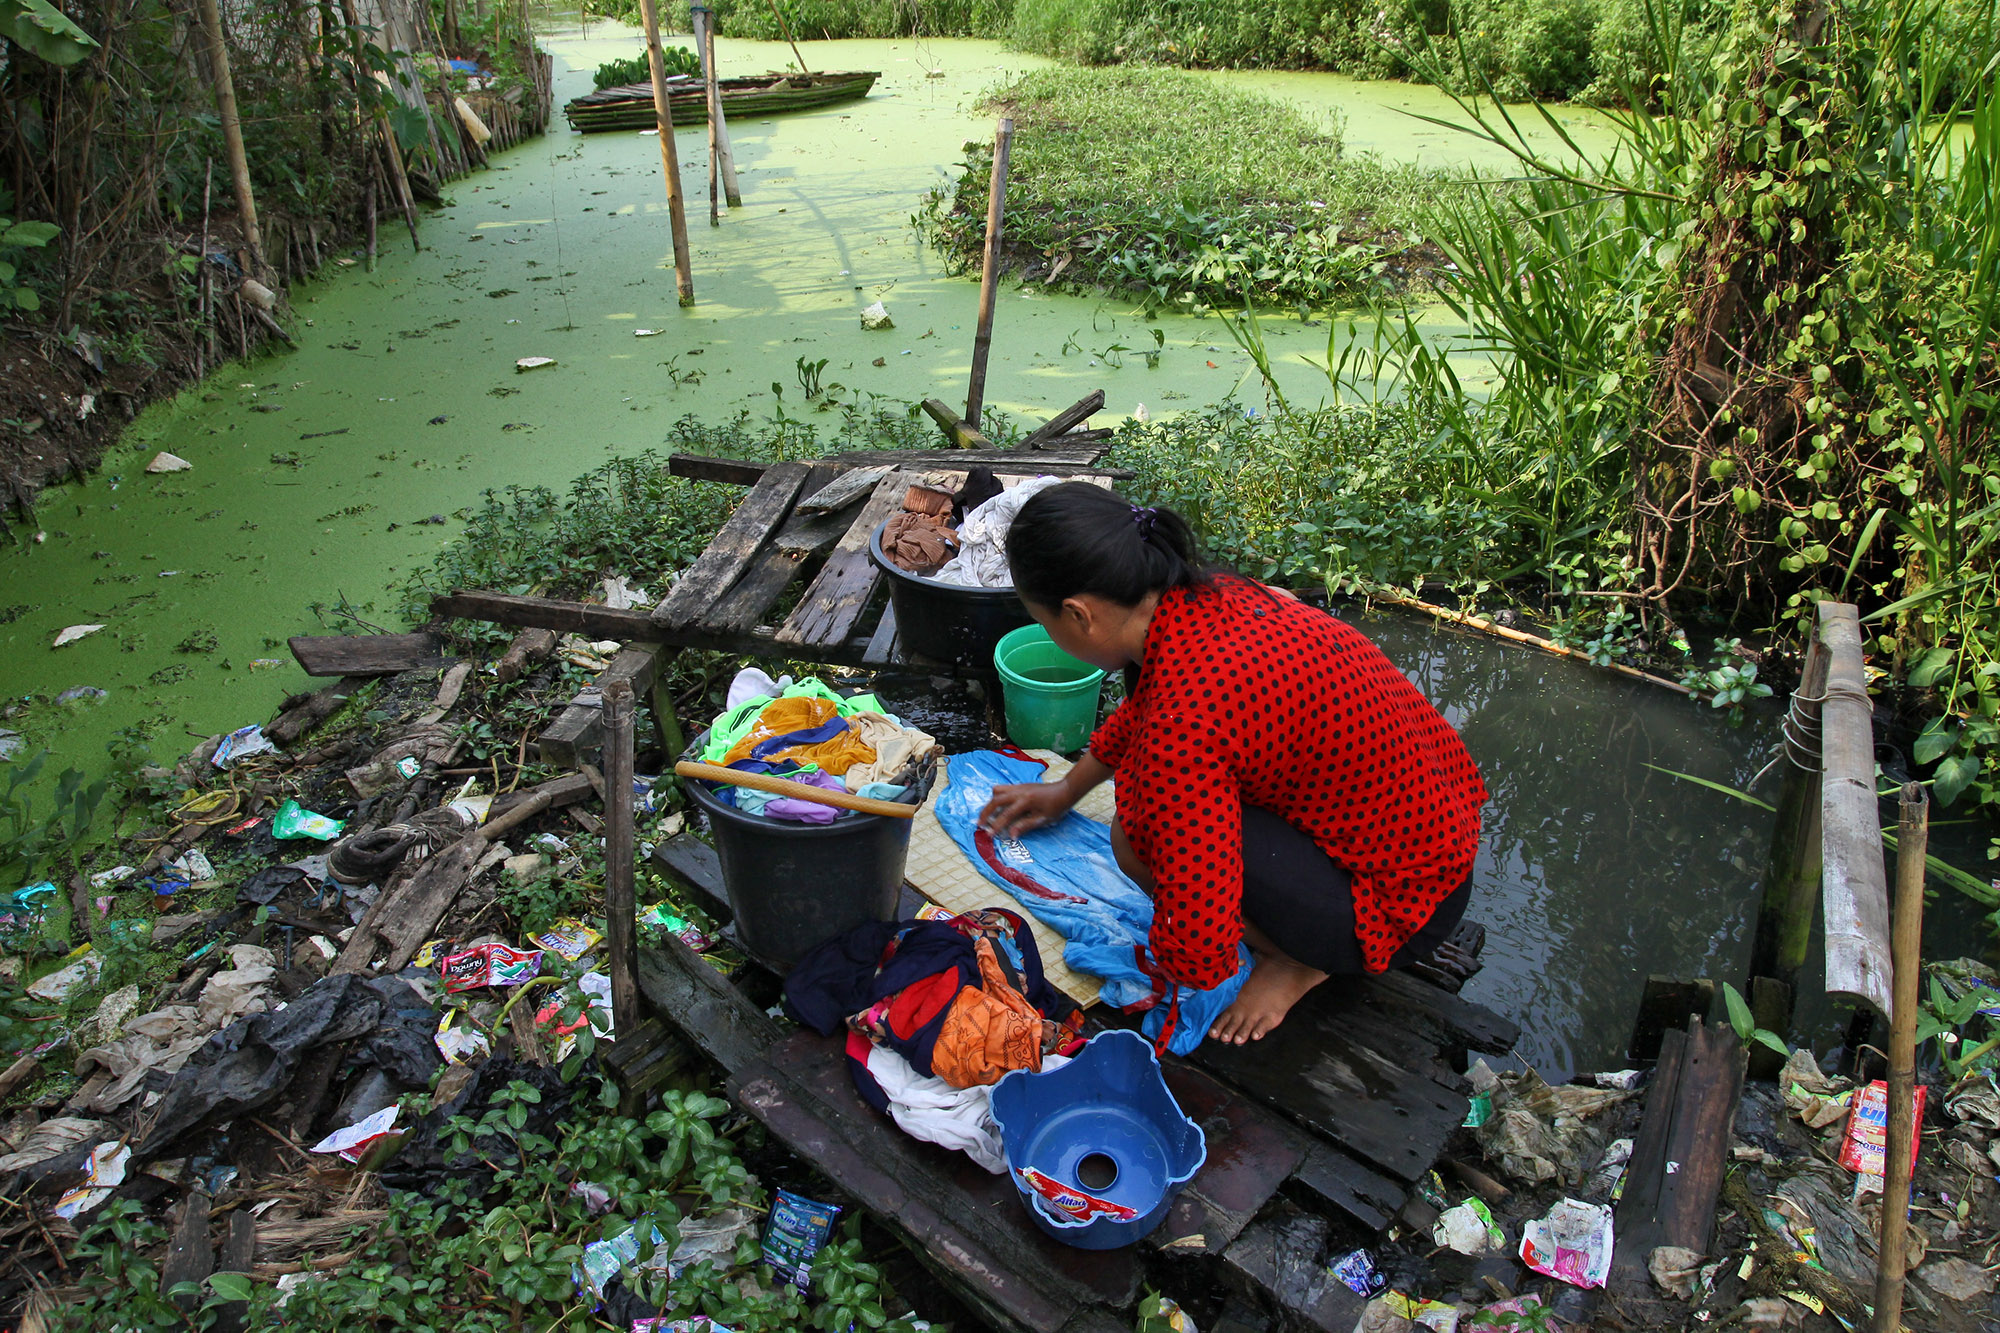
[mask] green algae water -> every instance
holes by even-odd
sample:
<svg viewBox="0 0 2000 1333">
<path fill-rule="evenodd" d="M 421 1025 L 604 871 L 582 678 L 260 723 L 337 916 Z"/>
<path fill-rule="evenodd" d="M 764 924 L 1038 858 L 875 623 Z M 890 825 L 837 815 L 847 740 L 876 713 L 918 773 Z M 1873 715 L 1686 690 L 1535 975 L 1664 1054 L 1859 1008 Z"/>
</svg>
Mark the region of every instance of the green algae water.
<svg viewBox="0 0 2000 1333">
<path fill-rule="evenodd" d="M 992 132 L 971 101 L 1010 72 L 1044 63 L 981 41 L 807 43 L 815 68 L 883 71 L 867 101 L 807 114 L 732 123 L 745 206 L 707 225 L 704 134 L 679 132 L 698 304 L 677 307 L 656 138 L 638 133 L 578 137 L 561 126 L 447 190 L 451 205 L 425 218 L 420 254 L 387 225 L 377 270 L 341 265 L 292 293 L 298 350 L 231 367 L 141 417 L 97 477 L 44 493 L 35 523 L 0 553 L 0 694 L 48 698 L 77 685 L 108 691 L 101 702 L 41 703 L 5 725 L 91 769 L 118 728 L 149 722 L 162 760 L 217 731 L 267 719 L 283 694 L 311 685 L 285 650 L 286 636 L 356 629 L 323 609 L 341 604 L 390 631 L 387 589 L 429 562 L 484 491 L 517 483 L 557 489 L 610 457 L 664 445 L 678 419 L 804 413 L 796 363 L 824 360 L 844 399 L 960 398 L 968 371 L 977 284 L 946 277 L 908 225 L 924 191 L 955 176 L 962 143 Z M 1734 731 L 1684 701 L 1549 658 L 1382 616 L 1363 625 L 1461 727 L 1493 790 L 1473 912 L 1493 929 L 1488 966 L 1469 993 L 1520 1019 L 1529 1034 L 1523 1052 L 1552 1074 L 1615 1063 L 1644 974 L 1733 976 L 1742 971 L 1765 817 L 1648 765 L 1744 786 L 1768 752 L 1768 722 Z M 1131 302 L 1002 289 L 987 401 L 1009 412 L 1041 417 L 1102 386 L 1109 419 L 1263 395 L 1254 370 L 1217 321 L 1168 316 L 1157 370 L 1107 349 L 1152 342 Z M 1428 91 L 1316 74 L 1209 74 L 1343 117 L 1348 150 L 1502 172 L 1504 157 L 1405 113 L 1449 114 Z M 596 63 L 637 50 L 628 28 L 556 33 L 558 101 L 588 90 Z M 1295 402 L 1313 402 L 1327 385 L 1299 356 L 1323 350 L 1326 327 L 1265 320 L 1279 377 Z M 722 41 L 723 73 L 754 73 L 787 63 L 782 45 Z M 149 476 L 145 462 L 163 449 L 190 461 L 192 470 Z M 880 299 L 896 328 L 864 333 L 859 312 Z M 77 624 L 104 628 L 56 650 L 58 632 Z"/>
</svg>

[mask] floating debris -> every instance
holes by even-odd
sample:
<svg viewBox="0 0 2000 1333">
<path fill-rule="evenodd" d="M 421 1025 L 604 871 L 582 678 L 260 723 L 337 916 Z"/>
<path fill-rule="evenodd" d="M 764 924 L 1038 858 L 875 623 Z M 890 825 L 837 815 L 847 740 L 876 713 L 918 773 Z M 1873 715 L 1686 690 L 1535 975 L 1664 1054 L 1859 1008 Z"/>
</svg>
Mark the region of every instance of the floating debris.
<svg viewBox="0 0 2000 1333">
<path fill-rule="evenodd" d="M 97 632 L 106 627 L 102 624 L 81 624 L 68 627 L 60 632 L 52 645 L 53 648 L 60 648 Z"/>
<path fill-rule="evenodd" d="M 150 460 L 145 469 L 146 473 L 159 474 L 191 470 L 192 464 L 187 460 L 169 452 L 161 451 Z"/>
<path fill-rule="evenodd" d="M 518 359 L 516 363 L 517 373 L 531 371 L 542 367 L 557 364 L 554 358 L 542 356 L 531 356 Z"/>
</svg>

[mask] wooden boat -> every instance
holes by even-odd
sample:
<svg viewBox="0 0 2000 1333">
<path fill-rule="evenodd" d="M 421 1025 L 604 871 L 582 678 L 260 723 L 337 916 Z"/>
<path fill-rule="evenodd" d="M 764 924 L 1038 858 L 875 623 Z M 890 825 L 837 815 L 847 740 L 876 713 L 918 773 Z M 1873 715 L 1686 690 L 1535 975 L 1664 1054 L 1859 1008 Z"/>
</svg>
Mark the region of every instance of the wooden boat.
<svg viewBox="0 0 2000 1333">
<path fill-rule="evenodd" d="M 718 86 L 725 118 L 731 120 L 809 109 L 866 97 L 880 73 L 875 71 L 778 74 L 719 79 Z M 581 133 L 653 128 L 656 124 L 652 87 L 649 81 L 606 88 L 571 100 L 563 109 L 572 128 Z M 683 75 L 667 78 L 672 121 L 677 126 L 705 125 L 708 117 L 703 81 L 697 76 Z"/>
</svg>

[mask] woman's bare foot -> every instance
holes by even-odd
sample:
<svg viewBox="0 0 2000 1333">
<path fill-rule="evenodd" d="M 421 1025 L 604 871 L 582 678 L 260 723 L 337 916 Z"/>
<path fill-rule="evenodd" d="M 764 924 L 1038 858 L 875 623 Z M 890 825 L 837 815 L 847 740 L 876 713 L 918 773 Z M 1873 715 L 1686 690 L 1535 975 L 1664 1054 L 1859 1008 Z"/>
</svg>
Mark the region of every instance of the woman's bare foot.
<svg viewBox="0 0 2000 1333">
<path fill-rule="evenodd" d="M 1327 973 L 1312 969 L 1281 953 L 1254 953 L 1252 970 L 1236 1000 L 1223 1013 L 1210 1029 L 1209 1037 L 1236 1045 L 1260 1039 L 1276 1028 L 1299 999 L 1327 978 Z"/>
</svg>

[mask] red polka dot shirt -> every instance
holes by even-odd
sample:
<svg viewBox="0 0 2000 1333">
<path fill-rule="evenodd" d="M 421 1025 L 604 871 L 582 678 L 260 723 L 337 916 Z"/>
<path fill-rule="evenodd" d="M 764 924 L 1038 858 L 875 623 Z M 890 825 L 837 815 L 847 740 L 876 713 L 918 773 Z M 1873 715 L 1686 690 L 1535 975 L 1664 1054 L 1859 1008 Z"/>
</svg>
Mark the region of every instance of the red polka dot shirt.
<svg viewBox="0 0 2000 1333">
<path fill-rule="evenodd" d="M 1305 832 L 1352 874 L 1357 940 L 1366 969 L 1378 973 L 1472 869 L 1486 788 L 1453 728 L 1372 642 L 1335 617 L 1235 576 L 1221 576 L 1203 589 L 1167 591 L 1150 621 L 1138 689 L 1095 732 L 1089 750 L 1116 771 L 1118 817 L 1133 847 L 1158 880 L 1150 943 L 1163 976 L 1183 984 L 1209 988 L 1233 974 L 1242 926 L 1242 805 L 1265 807 Z"/>
</svg>

